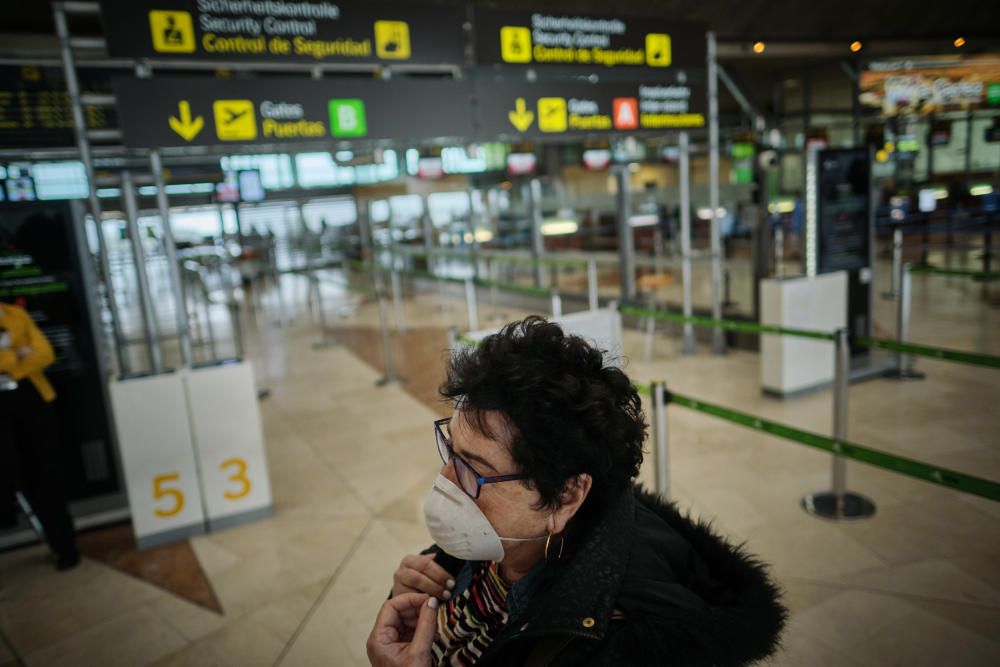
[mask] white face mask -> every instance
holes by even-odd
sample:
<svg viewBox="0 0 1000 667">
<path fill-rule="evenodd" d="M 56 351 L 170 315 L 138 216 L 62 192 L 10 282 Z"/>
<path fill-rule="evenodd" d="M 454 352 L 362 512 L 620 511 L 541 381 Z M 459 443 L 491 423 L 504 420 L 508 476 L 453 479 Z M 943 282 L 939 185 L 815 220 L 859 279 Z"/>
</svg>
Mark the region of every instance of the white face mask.
<svg viewBox="0 0 1000 667">
<path fill-rule="evenodd" d="M 426 498 L 424 505 L 425 521 L 434 543 L 447 553 L 463 560 L 486 561 L 502 561 L 505 555 L 502 541 L 526 542 L 546 539 L 547 535 L 529 538 L 516 538 L 500 537 L 472 498 L 451 481 L 439 473 L 433 487 Z"/>
</svg>

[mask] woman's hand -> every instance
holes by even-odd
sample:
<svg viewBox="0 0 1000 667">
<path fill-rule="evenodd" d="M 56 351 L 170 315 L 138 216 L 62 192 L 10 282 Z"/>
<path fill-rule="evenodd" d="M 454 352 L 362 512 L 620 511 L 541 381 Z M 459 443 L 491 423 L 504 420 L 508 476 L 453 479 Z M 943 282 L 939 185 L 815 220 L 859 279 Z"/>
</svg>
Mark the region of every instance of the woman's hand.
<svg viewBox="0 0 1000 667">
<path fill-rule="evenodd" d="M 404 557 L 393 576 L 392 596 L 396 597 L 405 593 L 421 593 L 429 595 L 441 600 L 448 600 L 451 596 L 451 590 L 456 584 L 449 573 L 434 560 L 434 553 L 424 555 L 408 555 Z"/>
<path fill-rule="evenodd" d="M 392 598 L 384 603 L 378 615 L 366 645 L 368 656 L 372 667 L 431 667 L 431 647 L 437 632 L 438 600 L 425 594 L 407 593 Z"/>
</svg>

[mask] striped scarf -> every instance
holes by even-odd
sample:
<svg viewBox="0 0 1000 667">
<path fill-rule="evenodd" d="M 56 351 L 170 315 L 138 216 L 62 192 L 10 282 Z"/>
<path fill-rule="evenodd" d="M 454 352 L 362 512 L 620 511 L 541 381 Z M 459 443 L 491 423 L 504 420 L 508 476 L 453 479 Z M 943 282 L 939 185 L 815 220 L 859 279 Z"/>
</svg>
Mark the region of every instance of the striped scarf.
<svg viewBox="0 0 1000 667">
<path fill-rule="evenodd" d="M 449 665 L 453 667 L 465 667 L 476 664 L 495 637 L 507 622 L 508 616 L 506 601 L 510 586 L 501 578 L 498 562 L 488 562 L 475 573 L 468 588 L 459 596 L 453 598 L 439 608 L 438 617 L 438 633 L 432 648 L 435 665 Z"/>
</svg>

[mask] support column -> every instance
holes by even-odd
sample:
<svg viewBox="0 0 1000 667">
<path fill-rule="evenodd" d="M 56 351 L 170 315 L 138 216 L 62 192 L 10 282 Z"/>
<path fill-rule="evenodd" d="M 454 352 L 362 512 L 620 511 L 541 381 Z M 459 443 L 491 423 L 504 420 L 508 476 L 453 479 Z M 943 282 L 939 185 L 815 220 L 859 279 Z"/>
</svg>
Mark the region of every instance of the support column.
<svg viewBox="0 0 1000 667">
<path fill-rule="evenodd" d="M 710 231 L 712 294 L 712 317 L 716 320 L 722 320 L 723 276 L 721 234 L 719 214 L 719 123 L 718 100 L 718 83 L 716 63 L 716 42 L 714 32 L 709 32 L 707 36 L 708 44 L 708 64 L 709 144 L 709 174 L 711 221 Z M 714 327 L 712 334 L 712 349 L 715 354 L 725 353 L 725 332 L 719 327 Z"/>
</svg>

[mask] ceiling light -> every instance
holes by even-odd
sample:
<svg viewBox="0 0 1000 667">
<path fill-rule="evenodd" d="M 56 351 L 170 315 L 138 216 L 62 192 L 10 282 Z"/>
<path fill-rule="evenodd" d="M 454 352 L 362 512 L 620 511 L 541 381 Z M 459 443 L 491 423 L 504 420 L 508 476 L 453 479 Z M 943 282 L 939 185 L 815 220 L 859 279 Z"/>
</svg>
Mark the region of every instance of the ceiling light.
<svg viewBox="0 0 1000 667">
<path fill-rule="evenodd" d="M 856 40 L 857 41 L 853 41 L 850 45 L 850 50 L 855 53 L 859 52 L 862 48 L 862 44 L 861 42 Z"/>
<path fill-rule="evenodd" d="M 753 44 L 753 51 L 758 54 L 763 53 L 765 49 L 765 43 L 761 41 L 758 41 Z"/>
<path fill-rule="evenodd" d="M 953 42 L 953 43 L 956 48 L 960 48 L 965 45 L 966 41 L 964 37 L 957 37 Z"/>
</svg>

